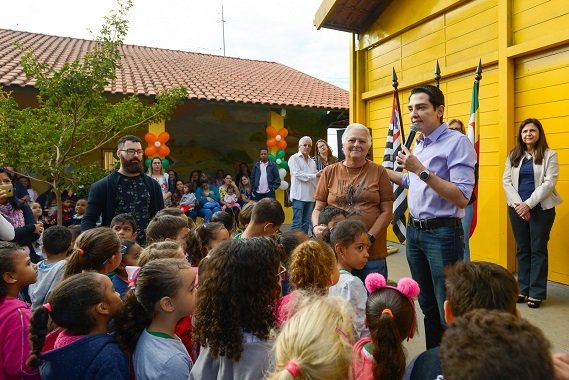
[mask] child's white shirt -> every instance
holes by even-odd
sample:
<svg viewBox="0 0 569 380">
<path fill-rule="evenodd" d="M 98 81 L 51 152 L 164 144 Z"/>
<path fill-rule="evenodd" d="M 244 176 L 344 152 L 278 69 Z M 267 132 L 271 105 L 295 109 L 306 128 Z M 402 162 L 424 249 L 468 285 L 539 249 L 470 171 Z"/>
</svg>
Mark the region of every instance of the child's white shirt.
<svg viewBox="0 0 569 380">
<path fill-rule="evenodd" d="M 329 289 L 329 296 L 338 296 L 344 298 L 353 306 L 354 314 L 353 322 L 356 341 L 371 334 L 365 324 L 366 317 L 365 313 L 367 298 L 367 292 L 363 283 L 358 277 L 354 276 L 349 272 L 342 269 L 340 272 L 340 277 L 338 283 Z"/>
</svg>

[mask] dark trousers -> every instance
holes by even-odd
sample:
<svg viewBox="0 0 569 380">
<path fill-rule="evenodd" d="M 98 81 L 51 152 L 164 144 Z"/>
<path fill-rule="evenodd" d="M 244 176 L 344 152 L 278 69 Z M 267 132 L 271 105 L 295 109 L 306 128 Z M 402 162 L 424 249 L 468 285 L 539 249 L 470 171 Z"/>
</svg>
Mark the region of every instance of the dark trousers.
<svg viewBox="0 0 569 380">
<path fill-rule="evenodd" d="M 439 346 L 446 326 L 443 307 L 446 295 L 444 268 L 462 259 L 464 250 L 464 234 L 462 226 L 442 227 L 431 229 L 421 229 L 408 225 L 407 230 L 407 239 L 406 254 L 413 279 L 419 284 L 421 290 L 418 299 L 422 311 L 424 315 L 425 336 L 427 349 Z"/>
<path fill-rule="evenodd" d="M 522 294 L 538 300 L 546 300 L 547 290 L 548 260 L 548 251 L 547 244 L 549 240 L 551 230 L 555 217 L 555 207 L 547 210 L 542 210 L 538 206 L 531 210 L 531 217 L 529 221 L 526 221 L 518 215 L 513 207 L 509 207 L 509 215 L 516 244 L 518 271 L 518 281 L 520 289 L 520 294 Z"/>
<path fill-rule="evenodd" d="M 270 192 L 264 193 L 254 193 L 252 198 L 256 201 L 258 201 L 265 198 L 275 198 L 275 191 L 273 190 L 268 191 Z"/>
</svg>

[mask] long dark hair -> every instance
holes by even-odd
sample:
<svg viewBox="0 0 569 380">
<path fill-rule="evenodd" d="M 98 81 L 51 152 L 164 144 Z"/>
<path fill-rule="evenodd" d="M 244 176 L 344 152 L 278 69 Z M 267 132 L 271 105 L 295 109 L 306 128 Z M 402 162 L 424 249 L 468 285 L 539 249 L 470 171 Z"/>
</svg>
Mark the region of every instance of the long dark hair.
<svg viewBox="0 0 569 380">
<path fill-rule="evenodd" d="M 524 127 L 529 124 L 534 124 L 537 128 L 539 133 L 539 137 L 533 152 L 534 162 L 537 165 L 541 165 L 546 151 L 549 147 L 546 138 L 541 122 L 537 119 L 533 118 L 528 118 L 521 122 L 518 132 L 516 147 L 511 151 L 509 156 L 512 167 L 518 167 L 527 150 L 526 145 L 523 141 L 521 134 Z"/>
<path fill-rule="evenodd" d="M 180 270 L 192 268 L 186 260 L 165 258 L 167 259 L 157 259 L 146 264 L 140 271 L 136 280 L 136 284 L 135 288 L 128 291 L 125 297 L 123 309 L 115 316 L 115 334 L 117 342 L 125 352 L 132 353 L 142 332 L 152 321 L 156 304 L 162 297 L 174 297 L 179 290 L 182 284 L 182 280 L 180 274 Z"/>
<path fill-rule="evenodd" d="M 92 272 L 84 272 L 69 277 L 56 286 L 48 298 L 51 309 L 51 313 L 44 307 L 40 307 L 35 310 L 30 321 L 30 340 L 32 344 L 32 349 L 26 365 L 36 369 L 41 363 L 40 355 L 48 330 L 48 320 L 50 316 L 56 325 L 66 329 L 72 335 L 87 335 L 96 323 L 91 313 L 93 306 L 105 300 L 104 284 L 100 281 L 103 275 Z"/>
<path fill-rule="evenodd" d="M 374 378 L 379 380 L 384 379 L 400 379 L 404 373 L 406 364 L 405 352 L 402 344 L 403 340 L 411 335 L 416 325 L 415 320 L 414 305 L 407 297 L 398 290 L 387 287 L 371 293 L 368 298 L 366 306 L 366 318 L 369 328 L 373 344 L 373 355 L 374 359 L 373 368 Z M 386 309 L 390 309 L 391 314 L 382 312 Z"/>
</svg>

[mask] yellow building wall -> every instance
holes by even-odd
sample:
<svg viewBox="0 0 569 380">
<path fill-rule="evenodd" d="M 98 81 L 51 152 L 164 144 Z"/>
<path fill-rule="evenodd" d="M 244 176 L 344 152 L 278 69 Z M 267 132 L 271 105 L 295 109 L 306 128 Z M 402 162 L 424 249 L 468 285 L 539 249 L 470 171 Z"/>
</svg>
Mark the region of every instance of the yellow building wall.
<svg viewBox="0 0 569 380">
<path fill-rule="evenodd" d="M 569 30 L 569 1 L 545 0 L 477 0 L 473 1 L 424 0 L 404 2 L 392 2 L 376 21 L 353 42 L 352 61 L 352 78 L 351 120 L 364 123 L 373 130 L 373 159 L 380 164 L 382 160 L 392 101 L 392 68 L 397 71 L 404 129 L 410 124 L 407 106 L 410 89 L 421 84 L 434 84 L 434 66 L 438 58 L 442 76 L 440 86 L 446 97 L 445 120 L 457 118 L 468 124 L 475 69 L 480 58 L 483 64 L 483 75 L 480 85 L 480 146 L 479 215 L 478 226 L 470 242 L 472 259 L 495 262 L 515 271 L 515 243 L 511 234 L 501 179 L 507 153 L 513 148 L 519 122 L 528 117 L 537 117 L 543 122 L 550 146 L 558 152 L 561 166 L 557 189 L 569 203 Z M 549 279 L 569 284 L 569 258 L 564 251 L 569 242 L 562 232 L 569 223 L 569 206 L 563 204 L 557 208 L 557 218 L 551 235 Z M 394 234 L 390 231 L 389 239 L 396 241 Z"/>
</svg>

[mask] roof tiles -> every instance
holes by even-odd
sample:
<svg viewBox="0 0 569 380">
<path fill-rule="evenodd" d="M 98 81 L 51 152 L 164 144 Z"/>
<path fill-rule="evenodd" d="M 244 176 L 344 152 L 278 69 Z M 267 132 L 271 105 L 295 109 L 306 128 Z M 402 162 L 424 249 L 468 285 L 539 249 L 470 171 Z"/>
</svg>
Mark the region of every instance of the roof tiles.
<svg viewBox="0 0 569 380">
<path fill-rule="evenodd" d="M 188 87 L 188 99 L 260 104 L 279 106 L 302 107 L 347 110 L 349 106 L 348 92 L 340 88 L 278 63 L 155 48 L 132 45 L 123 45 L 121 66 L 117 71 L 117 79 L 105 89 L 112 93 L 132 94 L 153 96 L 166 88 L 182 85 Z M 21 44 L 25 50 L 33 50 L 40 61 L 47 63 L 56 68 L 62 67 L 65 62 L 75 61 L 94 47 L 95 41 L 0 29 L 0 85 L 10 86 L 33 87 L 35 80 L 26 77 L 20 63 L 21 52 L 15 44 Z"/>
</svg>

